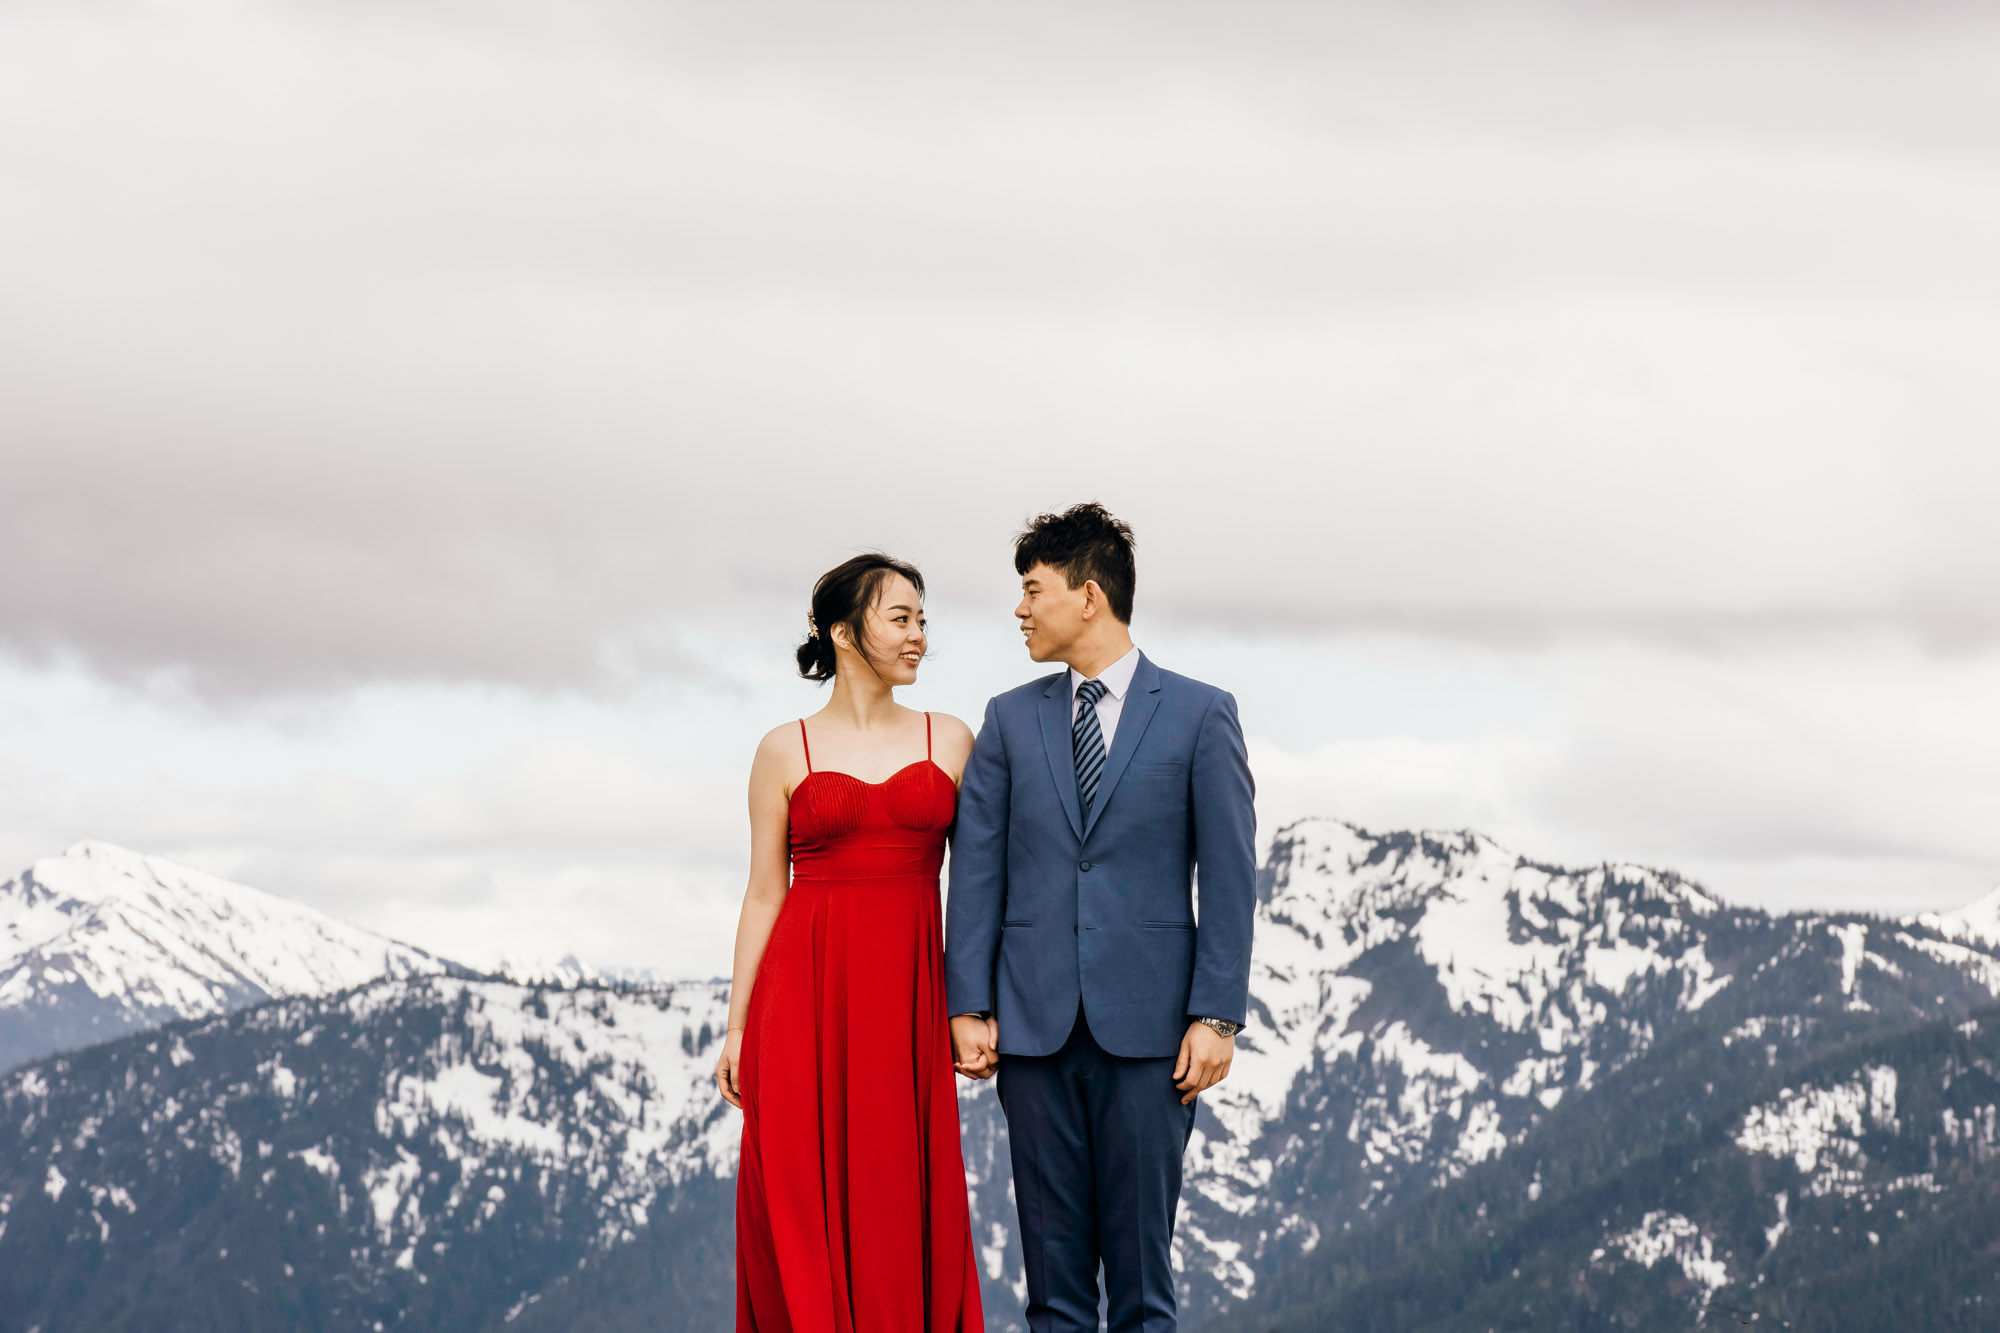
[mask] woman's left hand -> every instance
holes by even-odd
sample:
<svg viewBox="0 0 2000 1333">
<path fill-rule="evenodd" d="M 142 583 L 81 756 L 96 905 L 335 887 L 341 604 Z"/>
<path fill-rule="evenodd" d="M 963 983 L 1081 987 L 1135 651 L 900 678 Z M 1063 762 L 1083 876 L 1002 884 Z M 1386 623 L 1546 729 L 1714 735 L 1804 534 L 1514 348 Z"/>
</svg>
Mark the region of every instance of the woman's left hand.
<svg viewBox="0 0 2000 1333">
<path fill-rule="evenodd" d="M 740 1110 L 742 1106 L 739 1076 L 742 1044 L 744 1032 L 742 1028 L 731 1028 L 726 1035 L 724 1046 L 715 1070 L 715 1078 L 722 1096 L 731 1105 Z"/>
</svg>

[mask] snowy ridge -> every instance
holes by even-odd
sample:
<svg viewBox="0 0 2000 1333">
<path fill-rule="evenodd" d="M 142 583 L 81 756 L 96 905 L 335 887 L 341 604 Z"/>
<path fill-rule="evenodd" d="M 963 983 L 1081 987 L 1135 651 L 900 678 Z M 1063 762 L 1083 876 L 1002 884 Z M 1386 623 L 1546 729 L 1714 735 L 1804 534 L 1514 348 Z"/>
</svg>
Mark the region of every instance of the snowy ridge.
<svg viewBox="0 0 2000 1333">
<path fill-rule="evenodd" d="M 1700 924 L 1720 909 L 1714 900 L 1672 874 L 1628 865 L 1568 871 L 1533 863 L 1471 833 L 1374 835 L 1336 820 L 1306 820 L 1279 832 L 1267 865 L 1268 897 L 1260 904 L 1251 983 L 1253 1022 L 1241 1039 L 1231 1078 L 1207 1098 L 1223 1136 L 1197 1132 L 1190 1156 L 1190 1192 L 1221 1213 L 1243 1217 L 1269 1209 L 1269 1183 L 1289 1159 L 1330 1137 L 1347 1144 L 1369 1184 L 1356 1203 L 1364 1211 L 1408 1177 L 1439 1183 L 1505 1150 L 1566 1094 L 1647 1048 L 1651 1029 L 1614 1011 L 1637 986 L 1650 985 L 1682 1012 L 1698 1010 L 1730 983 L 1707 959 Z M 1208 1269 L 1236 1295 L 1247 1295 L 1255 1249 L 1199 1253 L 1209 1232 L 1196 1207 L 1183 1233 L 1184 1265 Z M 1289 1104 L 1309 1070 L 1345 1067 L 1358 1094 L 1342 1115 L 1301 1118 Z M 1430 977 L 1436 1000 L 1423 1005 L 1370 1003 L 1380 979 L 1407 990 L 1413 972 Z M 1305 1219 L 1276 1216 L 1260 1228 L 1263 1243 L 1287 1237 L 1308 1250 L 1316 1238 Z M 1428 1010 L 1433 1022 L 1414 1024 L 1412 1010 Z"/>
<path fill-rule="evenodd" d="M 2000 886 L 1965 907 L 1944 913 L 1927 913 L 1905 918 L 1904 924 L 1927 927 L 1951 941 L 1987 950 L 2000 949 Z"/>
<path fill-rule="evenodd" d="M 1351 1021 L 1373 987 L 1353 968 L 1370 950 L 1403 948 L 1433 973 L 1453 1014 L 1483 1018 L 1505 1033 L 1533 1036 L 1536 1056 L 1519 1064 L 1505 1094 L 1523 1098 L 1554 1077 L 1570 1052 L 1590 1048 L 1592 1031 L 1607 1020 L 1607 1006 L 1641 978 L 1674 977 L 1682 1009 L 1697 1010 L 1730 982 L 1710 965 L 1693 923 L 1714 913 L 1718 904 L 1675 876 L 1639 867 L 1613 865 L 1572 872 L 1534 864 L 1473 833 L 1373 836 L 1344 823 L 1315 819 L 1281 832 L 1269 868 L 1271 895 L 1260 907 L 1252 986 L 1254 1002 L 1267 1016 L 1245 1039 L 1229 1084 L 1230 1102 L 1264 1120 L 1277 1114 L 1294 1079 L 1317 1053 L 1357 1055 L 1368 1033 Z M 1436 1058 L 1394 1040 L 1391 1047 L 1411 1053 L 1401 1064 L 1439 1074 Z M 1454 1068 L 1448 1082 L 1466 1081 Z M 1665 912 L 1636 910 L 1654 903 Z"/>
<path fill-rule="evenodd" d="M 1209 1112 L 1192 1140 L 1175 1252 L 1190 1296 L 1205 1287 L 1224 1303 L 1250 1295 L 1259 1269 L 1281 1254 L 1308 1252 L 1320 1241 L 1320 1217 L 1365 1214 L 1403 1194 L 1445 1183 L 1518 1143 L 1567 1097 L 1645 1054 L 1666 1027 L 1691 1020 L 1739 981 L 1733 969 L 1818 968 L 1829 1004 L 1866 1011 L 1878 982 L 1900 988 L 1911 966 L 1932 960 L 1984 995 L 2000 997 L 2000 961 L 1972 936 L 1955 945 L 1920 925 L 1804 917 L 1778 923 L 1760 912 L 1731 909 L 1674 873 L 1625 863 L 1567 870 L 1524 858 L 1473 832 L 1373 834 L 1340 821 L 1310 818 L 1278 831 L 1266 863 L 1253 958 L 1250 1017 L 1229 1080 L 1203 1098 Z M 1692 1238 L 1673 1250 L 1691 1281 L 1712 1292 L 1718 1271 Z M 1740 949 L 1744 933 L 1777 930 L 1779 953 L 1718 965 Z M 1767 1021 L 1798 1036 L 1796 1015 L 1752 1021 L 1761 1040 Z M 1320 1194 L 1318 1210 L 1290 1204 L 1302 1187 Z M 1957 916 L 1981 920 L 1979 905 Z"/>
<path fill-rule="evenodd" d="M 0 1079 L 0 1120 L 19 1129 L 22 1152 L 54 1200 L 72 1189 L 90 1200 L 89 1228 L 112 1242 L 135 1207 L 158 1204 L 162 1180 L 186 1177 L 192 1160 L 259 1198 L 289 1199 L 303 1189 L 326 1191 L 347 1235 L 346 1268 L 361 1289 L 423 1282 L 451 1249 L 494 1225 L 503 1212 L 545 1239 L 597 1250 L 634 1237 L 661 1195 L 695 1177 L 732 1174 L 738 1123 L 715 1096 L 710 1071 L 727 1023 L 726 986 L 711 982 L 628 990 L 532 987 L 496 980 L 432 977 L 385 981 L 339 995 L 288 1000 L 110 1049 L 123 1067 L 88 1090 L 62 1086 L 72 1062 L 59 1058 Z M 65 1135 L 36 1132 L 51 1119 L 83 1127 Z"/>
<path fill-rule="evenodd" d="M 527 1159 L 546 1169 L 581 1172 L 598 1183 L 605 1241 L 628 1236 L 658 1191 L 703 1173 L 733 1175 L 740 1123 L 717 1099 L 711 1074 L 717 1044 L 727 1028 L 727 987 L 718 983 L 690 983 L 635 993 L 589 988 L 550 991 L 504 983 L 439 980 L 428 984 L 440 1001 L 455 1008 L 460 1030 L 442 1036 L 409 1067 L 389 1073 L 378 1114 L 404 1142 L 428 1135 L 448 1159 L 475 1173 L 498 1158 Z M 406 1190 L 393 1215 L 409 1217 L 420 1236 L 422 1220 Z"/>
<path fill-rule="evenodd" d="M 498 978 L 524 985 L 570 988 L 582 985 L 598 985 L 614 979 L 570 953 L 559 956 L 531 956 L 510 955 L 499 958 L 487 969 Z"/>
<path fill-rule="evenodd" d="M 593 965 L 570 953 L 559 955 L 505 955 L 493 963 L 485 972 L 497 978 L 532 986 L 652 986 L 677 984 L 691 979 L 685 977 L 670 976 L 655 968 L 629 965 Z"/>
<path fill-rule="evenodd" d="M 434 974 L 456 969 L 441 959 L 268 893 L 101 842 L 84 842 L 57 857 L 46 858 L 0 887 L 0 1067 L 53 1050 L 180 1018 L 207 1016 L 272 998 L 336 992 L 380 978 Z"/>
</svg>

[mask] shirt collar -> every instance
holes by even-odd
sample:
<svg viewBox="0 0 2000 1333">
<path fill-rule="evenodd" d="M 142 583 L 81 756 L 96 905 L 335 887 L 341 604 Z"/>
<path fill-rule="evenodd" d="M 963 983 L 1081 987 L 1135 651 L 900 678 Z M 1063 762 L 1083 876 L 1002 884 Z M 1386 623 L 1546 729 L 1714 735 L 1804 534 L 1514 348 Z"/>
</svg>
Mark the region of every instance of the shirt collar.
<svg viewBox="0 0 2000 1333">
<path fill-rule="evenodd" d="M 1132 682 L 1139 659 L 1139 649 L 1135 646 L 1096 677 L 1106 688 L 1106 692 L 1112 697 L 1122 701 Z M 1085 679 L 1072 667 L 1068 675 L 1073 700 Z"/>
</svg>

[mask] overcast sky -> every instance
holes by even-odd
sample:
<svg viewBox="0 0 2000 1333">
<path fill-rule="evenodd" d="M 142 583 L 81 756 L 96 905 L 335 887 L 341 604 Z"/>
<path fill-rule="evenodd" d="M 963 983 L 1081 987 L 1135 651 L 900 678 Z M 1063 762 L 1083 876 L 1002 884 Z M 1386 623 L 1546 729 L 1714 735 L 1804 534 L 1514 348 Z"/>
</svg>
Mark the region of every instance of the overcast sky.
<svg viewBox="0 0 2000 1333">
<path fill-rule="evenodd" d="M 883 545 L 926 566 L 938 652 L 911 701 L 967 715 L 1031 671 L 1010 631 L 1009 537 L 1032 511 L 1099 497 L 1140 532 L 1139 641 L 1161 661 L 1235 690 L 1254 744 L 1263 829 L 1308 812 L 1384 826 L 1475 826 L 1542 858 L 1665 863 L 1742 902 L 1898 911 L 1960 903 L 2000 880 L 2000 246 L 2000 19 L 1975 7 L 1920 3 L 1103 3 L 991 7 L 152 0 L 14 0 L 0 26 L 0 865 L 101 836 L 222 871 L 470 960 L 563 953 L 684 973 L 721 973 L 743 867 L 742 783 L 756 736 L 819 697 L 786 670 L 812 577 L 857 547 Z"/>
</svg>

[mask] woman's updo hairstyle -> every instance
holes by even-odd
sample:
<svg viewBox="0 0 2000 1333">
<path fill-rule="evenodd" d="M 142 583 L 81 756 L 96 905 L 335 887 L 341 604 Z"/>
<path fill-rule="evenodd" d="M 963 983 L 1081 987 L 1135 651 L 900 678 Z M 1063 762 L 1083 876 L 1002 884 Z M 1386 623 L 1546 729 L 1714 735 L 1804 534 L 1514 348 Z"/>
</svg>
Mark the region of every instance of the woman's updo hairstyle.
<svg viewBox="0 0 2000 1333">
<path fill-rule="evenodd" d="M 872 665 L 873 661 L 868 645 L 867 616 L 885 582 L 893 575 L 900 575 L 914 586 L 920 598 L 925 594 L 922 574 L 913 566 L 881 552 L 867 552 L 850 558 L 823 575 L 814 586 L 808 618 L 809 634 L 796 650 L 799 671 L 804 678 L 825 683 L 836 675 L 836 649 L 831 632 L 834 625 L 845 625 L 855 649 Z"/>
</svg>

